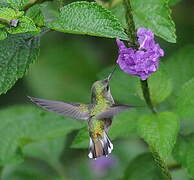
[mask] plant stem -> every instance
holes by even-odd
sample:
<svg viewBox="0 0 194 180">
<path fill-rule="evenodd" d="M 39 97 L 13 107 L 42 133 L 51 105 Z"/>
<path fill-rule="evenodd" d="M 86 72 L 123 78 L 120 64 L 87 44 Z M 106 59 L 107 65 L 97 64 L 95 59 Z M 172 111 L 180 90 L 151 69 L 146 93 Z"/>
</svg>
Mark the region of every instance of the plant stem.
<svg viewBox="0 0 194 180">
<path fill-rule="evenodd" d="M 10 25 L 10 21 L 6 19 L 2 18 L 0 18 L 0 24 L 8 25 L 9 26 Z"/>
<path fill-rule="evenodd" d="M 154 159 L 154 160 L 159 168 L 161 169 L 161 171 L 163 174 L 166 180 L 172 180 L 172 178 L 169 170 L 167 165 L 166 164 L 156 151 L 154 151 L 151 147 L 152 151 L 152 155 Z"/>
<path fill-rule="evenodd" d="M 135 24 L 133 20 L 132 10 L 131 5 L 129 0 L 124 0 L 123 3 L 123 4 L 125 8 L 125 13 L 128 29 L 127 27 L 127 32 L 126 32 L 129 38 L 129 42 L 131 46 L 132 45 L 136 50 L 138 47 L 138 43 L 136 35 Z"/>
<path fill-rule="evenodd" d="M 177 163 L 178 164 L 174 164 L 168 165 L 168 169 L 171 171 L 179 169 L 182 167 L 181 164 Z"/>
<path fill-rule="evenodd" d="M 153 105 L 150 97 L 150 93 L 147 80 L 140 80 L 141 85 L 143 93 L 144 98 L 148 107 L 149 107 L 152 112 L 152 113 L 156 114 L 156 111 Z"/>
<path fill-rule="evenodd" d="M 136 49 L 137 50 L 138 50 L 139 44 L 137 40 L 135 25 L 135 24 L 133 20 L 132 10 L 130 2 L 130 0 L 124 0 L 123 3 L 125 8 L 127 25 L 128 25 L 127 33 L 130 41 L 129 45 Z M 161 170 L 165 177 L 165 179 L 170 180 L 172 179 L 170 172 L 167 165 L 166 164 L 157 152 L 155 152 L 151 146 L 150 146 L 152 153 L 153 156 L 155 161 Z M 147 80 L 140 80 L 142 90 L 143 94 L 145 100 L 147 105 L 152 112 L 152 113 L 156 114 L 156 111 L 153 105 L 150 97 L 150 93 L 148 84 Z"/>
<path fill-rule="evenodd" d="M 29 0 L 24 6 L 23 11 L 27 11 L 29 8 L 38 3 L 39 0 Z"/>
<path fill-rule="evenodd" d="M 125 7 L 127 26 L 128 25 L 127 33 L 130 40 L 129 43 L 129 45 L 136 49 L 138 49 L 139 44 L 137 40 L 135 26 L 135 24 L 133 20 L 132 10 L 130 2 L 130 0 L 124 0 L 123 3 L 124 7 Z M 147 80 L 141 81 L 143 80 L 140 80 L 143 93 L 144 98 L 146 102 L 146 103 L 152 112 L 153 114 L 154 112 L 155 115 L 156 111 L 152 103 L 150 96 L 149 88 Z"/>
<path fill-rule="evenodd" d="M 26 11 L 31 7 L 37 4 L 43 3 L 45 1 L 53 1 L 51 0 L 30 0 L 23 6 L 25 7 L 21 10 Z"/>
</svg>

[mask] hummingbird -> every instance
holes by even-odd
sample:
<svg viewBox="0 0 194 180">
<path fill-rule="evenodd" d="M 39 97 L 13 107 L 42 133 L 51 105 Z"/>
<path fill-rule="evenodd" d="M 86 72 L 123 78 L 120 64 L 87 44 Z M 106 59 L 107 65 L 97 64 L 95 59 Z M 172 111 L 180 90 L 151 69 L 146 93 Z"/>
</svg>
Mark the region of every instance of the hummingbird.
<svg viewBox="0 0 194 180">
<path fill-rule="evenodd" d="M 102 156 L 107 156 L 111 153 L 113 149 L 113 145 L 108 135 L 108 130 L 112 123 L 113 117 L 118 114 L 126 110 L 132 109 L 134 107 L 132 106 L 119 104 L 115 104 L 115 103 L 110 91 L 110 87 L 109 83 L 116 68 L 109 74 L 107 78 L 94 82 L 91 89 L 91 102 L 88 104 L 69 102 L 55 101 L 36 98 L 27 96 L 32 102 L 36 103 L 40 107 L 48 111 L 60 114 L 66 116 L 87 121 L 90 140 L 89 141 L 89 152 L 88 157 L 95 159 Z"/>
</svg>

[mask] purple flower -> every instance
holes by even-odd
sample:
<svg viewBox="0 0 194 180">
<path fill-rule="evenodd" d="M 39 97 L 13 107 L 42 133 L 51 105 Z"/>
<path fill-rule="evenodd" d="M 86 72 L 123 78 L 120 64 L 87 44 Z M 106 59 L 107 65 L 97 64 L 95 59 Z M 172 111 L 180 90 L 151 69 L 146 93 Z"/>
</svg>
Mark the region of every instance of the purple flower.
<svg viewBox="0 0 194 180">
<path fill-rule="evenodd" d="M 98 176 L 105 176 L 110 168 L 112 168 L 116 166 L 117 162 L 115 158 L 102 156 L 103 157 L 100 157 L 95 160 L 91 160 L 91 166 L 94 173 Z"/>
<path fill-rule="evenodd" d="M 119 56 L 117 60 L 117 62 L 122 70 L 126 73 L 138 76 L 143 80 L 146 80 L 154 71 L 155 73 L 158 68 L 160 59 L 160 56 L 164 56 L 164 51 L 160 48 L 159 44 L 156 43 L 154 39 L 154 35 L 152 31 L 144 28 L 139 28 L 137 32 L 138 41 L 139 43 L 139 48 L 137 49 L 129 48 L 128 49 L 122 41 L 118 40 L 116 40 L 117 44 L 119 48 Z"/>
<path fill-rule="evenodd" d="M 10 26 L 14 27 L 18 27 L 17 26 L 19 22 L 19 20 L 18 19 L 14 19 L 10 21 Z"/>
</svg>

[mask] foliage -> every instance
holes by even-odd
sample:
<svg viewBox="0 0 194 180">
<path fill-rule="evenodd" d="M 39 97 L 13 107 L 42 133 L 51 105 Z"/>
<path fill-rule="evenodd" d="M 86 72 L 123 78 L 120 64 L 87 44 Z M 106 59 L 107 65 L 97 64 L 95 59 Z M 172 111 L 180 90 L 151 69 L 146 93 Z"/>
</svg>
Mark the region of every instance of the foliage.
<svg viewBox="0 0 194 180">
<path fill-rule="evenodd" d="M 1 123 L 1 143 L 2 145 L 0 151 L 0 164 L 3 165 L 19 161 L 22 157 L 22 150 L 24 146 L 30 143 L 47 139 L 55 138 L 61 136 L 63 136 L 68 133 L 75 129 L 78 129 L 83 126 L 76 121 L 69 118 L 65 118 L 61 116 L 58 116 L 40 111 L 33 107 L 27 106 L 14 106 L 1 111 L 1 116 L 3 120 Z M 9 116 L 6 115 L 9 114 Z"/>
<path fill-rule="evenodd" d="M 35 0 L 1 0 L 0 5 L 0 94 L 4 94 L 11 89 L 15 99 L 1 102 L 13 105 L 0 109 L 0 157 L 1 177 L 3 180 L 14 179 L 70 179 L 100 179 L 88 161 L 86 149 L 89 143 L 89 138 L 87 122 L 80 122 L 76 120 L 40 110 L 39 108 L 28 105 L 21 105 L 19 98 L 26 96 L 26 92 L 45 98 L 90 103 L 89 90 L 94 79 L 104 79 L 113 69 L 109 60 L 111 53 L 115 57 L 115 49 L 116 45 L 112 43 L 114 39 L 128 40 L 127 28 L 130 22 L 126 22 L 126 6 L 118 0 L 99 0 L 95 2 L 78 1 L 74 2 Z M 150 98 L 157 111 L 154 115 L 146 104 L 139 79 L 123 73 L 120 69 L 116 69 L 110 83 L 111 91 L 116 103 L 121 104 L 133 105 L 134 109 L 115 116 L 109 132 L 110 139 L 114 142 L 115 155 L 114 168 L 106 170 L 105 174 L 99 174 L 107 179 L 171 179 L 173 167 L 185 168 L 187 172 L 182 175 L 194 178 L 193 136 L 194 104 L 194 69 L 193 57 L 194 49 L 193 45 L 181 44 L 178 50 L 176 45 L 169 45 L 169 42 L 176 43 L 176 33 L 175 24 L 171 16 L 171 8 L 181 0 L 124 0 L 131 4 L 130 12 L 132 13 L 135 28 L 144 27 L 152 30 L 165 51 L 165 56 L 160 64 L 158 71 L 148 78 Z M 29 71 L 28 76 L 20 81 L 26 85 L 19 85 L 25 90 L 15 94 L 13 85 Z M 44 41 L 40 46 L 40 37 Z M 43 52 L 39 57 L 40 47 Z M 85 38 L 81 35 L 90 35 Z M 135 148 L 130 146 L 136 143 Z M 46 34 L 51 31 L 56 33 Z M 22 103 L 27 102 L 27 97 Z M 81 161 L 81 166 L 76 163 Z M 103 62 L 98 61 L 103 58 Z M 117 144 L 121 144 L 120 148 Z"/>
<path fill-rule="evenodd" d="M 177 116 L 175 114 L 168 112 L 163 112 L 156 115 L 147 115 L 143 116 L 139 119 L 138 126 L 140 135 L 141 135 L 150 146 L 152 148 L 154 152 L 158 152 L 160 156 L 164 159 L 166 159 L 171 152 L 176 141 L 177 134 L 179 129 L 179 124 Z"/>
<path fill-rule="evenodd" d="M 0 26 L 2 30 L 0 30 L 4 32 L 6 31 L 11 34 L 25 33 L 30 32 L 39 32 L 39 30 L 36 26 L 32 19 L 26 16 L 25 16 L 23 11 L 19 11 L 9 8 L 0 8 L 0 17 L 1 17 L 5 24 L 1 24 Z M 8 23 L 12 20 L 18 20 L 18 24 L 17 24 L 13 27 Z M 0 38 L 3 39 L 5 38 Z"/>
<path fill-rule="evenodd" d="M 76 2 L 65 6 L 64 7 L 60 9 L 60 13 L 58 18 L 53 22 L 47 24 L 49 28 L 59 31 L 63 32 L 79 34 L 86 34 L 95 36 L 99 36 L 123 39 L 126 40 L 128 39 L 127 35 L 124 33 L 124 29 L 121 27 L 120 23 L 111 13 L 111 12 L 96 3 L 80 2 Z"/>
<path fill-rule="evenodd" d="M 194 164 L 193 157 L 193 134 L 189 134 L 191 135 L 184 136 L 180 136 L 177 141 L 177 143 L 174 150 L 173 154 L 175 158 L 178 162 L 182 164 L 182 166 L 186 168 L 189 174 L 193 177 L 194 177 L 194 169 L 193 162 Z"/>
<path fill-rule="evenodd" d="M 135 179 L 137 180 L 146 179 L 144 180 L 154 179 L 158 180 L 165 179 L 163 175 L 161 173 L 159 169 L 155 163 L 153 158 L 151 154 L 149 153 L 146 153 L 142 154 L 133 159 L 127 168 L 125 174 L 123 178 L 123 180 L 131 180 Z M 139 169 L 139 164 L 143 165 L 140 168 L 142 169 Z"/>
<path fill-rule="evenodd" d="M 32 35 L 25 34 L 22 34 L 18 35 L 11 35 L 6 39 L 2 41 L 0 41 L 1 50 L 0 57 L 0 64 L 1 62 L 0 70 L 1 68 L 0 77 L 0 93 L 6 93 L 8 89 L 10 89 L 15 83 L 18 79 L 19 78 L 23 77 L 29 66 L 29 65 L 37 59 L 39 52 L 39 37 L 32 36 Z"/>
<path fill-rule="evenodd" d="M 131 0 L 131 4 L 134 18 L 134 23 L 135 21 L 136 28 L 143 27 L 150 29 L 157 35 L 167 41 L 174 43 L 176 42 L 175 26 L 173 21 L 170 15 L 171 13 L 170 9 L 167 4 L 167 1 L 159 0 L 150 0 L 143 4 L 141 0 Z M 119 5 L 112 10 L 115 15 L 122 23 L 125 28 L 126 26 L 125 13 L 123 5 Z"/>
<path fill-rule="evenodd" d="M 173 85 L 172 84 L 172 80 L 170 76 L 168 74 L 165 69 L 166 67 L 162 62 L 160 65 L 160 69 L 150 77 L 148 81 L 150 90 L 150 94 L 152 99 L 153 104 L 158 104 L 163 101 L 171 94 Z M 137 92 L 141 98 L 142 99 L 143 99 L 143 95 L 142 90 L 139 82 L 139 85 L 137 89 Z M 160 84 L 157 83 L 160 82 Z"/>
<path fill-rule="evenodd" d="M 167 1 L 159 0 L 148 0 L 145 4 L 140 0 L 131 0 L 132 8 L 134 16 L 134 20 L 136 24 L 137 27 L 145 27 L 153 30 L 155 34 L 161 37 L 170 42 L 176 43 L 175 27 L 174 23 L 171 18 L 170 13 L 170 9 L 167 4 Z"/>
</svg>

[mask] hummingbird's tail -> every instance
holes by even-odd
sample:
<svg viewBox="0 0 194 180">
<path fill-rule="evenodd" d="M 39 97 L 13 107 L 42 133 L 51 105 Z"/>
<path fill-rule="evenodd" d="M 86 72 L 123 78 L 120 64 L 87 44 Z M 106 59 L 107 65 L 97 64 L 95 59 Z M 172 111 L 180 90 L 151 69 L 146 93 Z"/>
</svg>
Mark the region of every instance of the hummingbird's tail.
<svg viewBox="0 0 194 180">
<path fill-rule="evenodd" d="M 88 153 L 89 158 L 94 158 L 94 159 L 102 156 L 106 156 L 111 153 L 111 152 L 113 149 L 113 145 L 110 140 L 107 134 L 106 133 L 105 131 L 103 135 L 104 136 L 100 136 L 96 138 L 95 139 L 90 137 L 89 154 Z"/>
</svg>

